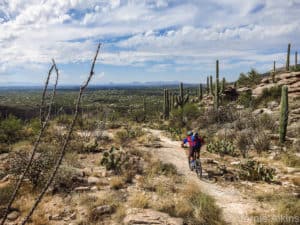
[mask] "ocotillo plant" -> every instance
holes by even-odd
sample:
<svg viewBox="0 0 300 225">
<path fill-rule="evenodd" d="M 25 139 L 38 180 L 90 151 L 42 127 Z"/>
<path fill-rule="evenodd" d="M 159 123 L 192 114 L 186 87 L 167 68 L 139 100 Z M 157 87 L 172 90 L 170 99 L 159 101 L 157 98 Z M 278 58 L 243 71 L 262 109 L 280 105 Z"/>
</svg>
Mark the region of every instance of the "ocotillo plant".
<svg viewBox="0 0 300 225">
<path fill-rule="evenodd" d="M 199 100 L 202 100 L 203 96 L 203 90 L 201 82 L 199 85 L 198 96 Z"/>
<path fill-rule="evenodd" d="M 216 76 L 215 91 L 214 99 L 215 103 L 215 108 L 217 109 L 219 108 L 220 98 L 219 83 L 219 62 L 217 59 L 216 64 Z"/>
<path fill-rule="evenodd" d="M 210 94 L 213 95 L 213 79 L 211 74 L 210 77 Z"/>
<path fill-rule="evenodd" d="M 164 118 L 165 120 L 169 118 L 169 104 L 170 106 L 169 101 L 169 94 L 167 89 L 164 89 Z"/>
<path fill-rule="evenodd" d="M 279 132 L 280 142 L 283 143 L 285 142 L 286 135 L 287 131 L 288 117 L 289 110 L 288 109 L 288 88 L 285 84 L 282 88 L 281 98 L 280 121 Z"/>
<path fill-rule="evenodd" d="M 189 94 L 184 95 L 183 83 L 180 83 L 179 88 L 179 96 L 177 96 L 176 101 L 178 107 L 179 105 L 182 109 L 187 102 L 188 102 L 189 98 Z"/>
<path fill-rule="evenodd" d="M 276 70 L 276 61 L 274 61 L 273 63 L 273 67 L 272 80 L 274 84 L 276 82 L 275 78 Z"/>
<path fill-rule="evenodd" d="M 209 95 L 210 91 L 209 81 L 209 77 L 207 75 L 207 88 L 206 86 L 207 91 L 207 95 Z"/>
<path fill-rule="evenodd" d="M 81 101 L 84 90 L 85 90 L 94 74 L 94 69 L 97 58 L 100 48 L 101 44 L 99 44 L 91 67 L 90 73 L 87 79 L 84 83 L 80 88 L 75 107 L 75 112 L 73 116 L 73 118 L 67 132 L 63 145 L 61 146 L 60 153 L 53 170 L 45 184 L 45 186 L 43 187 L 41 192 L 36 199 L 32 207 L 29 212 L 25 217 L 21 224 L 21 225 L 25 225 L 28 222 L 32 215 L 35 210 L 45 194 L 52 183 L 55 177 L 64 157 L 70 140 L 72 135 L 75 124 L 78 117 L 78 111 Z"/>
<path fill-rule="evenodd" d="M 28 173 L 32 164 L 38 148 L 40 144 L 42 138 L 45 132 L 50 120 L 50 118 L 56 95 L 57 85 L 58 83 L 59 73 L 55 62 L 53 58 L 52 61 L 52 65 L 48 73 L 42 96 L 41 104 L 40 109 L 40 119 L 41 125 L 39 133 L 32 148 L 31 154 L 29 160 L 17 182 L 9 201 L 7 206 L 2 217 L 1 225 L 5 225 L 4 224 L 10 211 L 12 205 L 15 200 L 23 182 L 27 173 Z M 54 69 L 56 73 L 56 77 L 49 106 L 48 107 L 47 113 L 43 110 L 45 110 L 45 98 L 48 86 L 49 86 L 49 82 L 53 69 Z"/>
<path fill-rule="evenodd" d="M 286 70 L 289 71 L 290 65 L 290 53 L 291 45 L 289 42 L 287 52 L 286 66 Z"/>
</svg>

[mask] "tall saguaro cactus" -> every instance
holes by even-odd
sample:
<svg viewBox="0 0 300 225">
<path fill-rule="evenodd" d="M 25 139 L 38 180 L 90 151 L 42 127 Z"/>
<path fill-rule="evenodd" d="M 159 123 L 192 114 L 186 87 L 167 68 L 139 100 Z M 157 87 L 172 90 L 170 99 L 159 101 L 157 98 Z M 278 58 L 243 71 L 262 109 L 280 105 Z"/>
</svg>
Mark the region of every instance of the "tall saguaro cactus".
<svg viewBox="0 0 300 225">
<path fill-rule="evenodd" d="M 170 108 L 169 99 L 169 91 L 166 89 L 164 89 L 164 118 L 165 120 L 169 118 L 169 106 Z"/>
<path fill-rule="evenodd" d="M 201 82 L 199 85 L 198 96 L 199 100 L 202 100 L 203 96 L 203 90 Z"/>
<path fill-rule="evenodd" d="M 272 82 L 275 83 L 276 82 L 275 78 L 276 70 L 276 61 L 273 62 L 273 67 L 272 78 Z"/>
<path fill-rule="evenodd" d="M 290 65 L 290 53 L 291 45 L 289 42 L 287 52 L 286 66 L 286 70 L 289 71 Z"/>
<path fill-rule="evenodd" d="M 180 106 L 182 109 L 187 102 L 188 102 L 189 98 L 189 94 L 184 95 L 183 83 L 180 83 L 179 88 L 179 94 L 176 99 L 177 106 Z"/>
<path fill-rule="evenodd" d="M 297 63 L 298 57 L 298 52 L 296 50 L 295 55 L 295 67 L 297 67 L 298 61 Z"/>
<path fill-rule="evenodd" d="M 209 95 L 210 91 L 209 81 L 209 77 L 207 75 L 207 84 L 205 85 L 207 85 L 206 89 L 207 91 L 207 95 Z"/>
<path fill-rule="evenodd" d="M 282 88 L 281 96 L 280 115 L 280 119 L 279 134 L 280 142 L 283 143 L 285 142 L 286 135 L 287 131 L 288 117 L 289 110 L 288 109 L 288 88 L 285 84 Z"/>
<path fill-rule="evenodd" d="M 226 88 L 226 81 L 225 77 L 223 77 L 222 82 L 222 91 L 221 91 L 223 94 Z"/>
<path fill-rule="evenodd" d="M 213 79 L 211 74 L 210 77 L 210 94 L 213 95 Z"/>
<path fill-rule="evenodd" d="M 169 109 L 169 113 L 172 109 L 172 92 L 171 91 L 167 94 L 170 94 L 168 95 Z"/>
<path fill-rule="evenodd" d="M 216 77 L 215 90 L 215 94 L 214 98 L 215 102 L 215 108 L 218 109 L 219 107 L 220 101 L 220 97 L 219 82 L 219 60 L 217 60 L 216 63 Z"/>
</svg>

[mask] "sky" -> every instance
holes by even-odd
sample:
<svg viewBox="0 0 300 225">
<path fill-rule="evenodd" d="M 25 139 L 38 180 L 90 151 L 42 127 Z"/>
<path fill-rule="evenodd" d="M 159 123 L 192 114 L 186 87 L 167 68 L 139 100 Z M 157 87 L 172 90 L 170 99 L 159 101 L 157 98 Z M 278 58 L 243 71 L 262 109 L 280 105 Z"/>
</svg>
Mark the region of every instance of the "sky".
<svg viewBox="0 0 300 225">
<path fill-rule="evenodd" d="M 136 81 L 142 82 L 157 81 L 181 81 L 189 83 L 205 83 L 207 75 L 215 75 L 215 60 L 220 60 L 220 75 L 230 81 L 236 80 L 241 72 L 248 72 L 252 67 L 263 73 L 272 68 L 274 59 L 279 67 L 285 63 L 286 52 L 288 43 L 292 44 L 292 56 L 296 50 L 300 51 L 300 0 L 116 0 L 0 0 L 0 85 L 23 84 L 43 84 L 52 60 L 54 57 L 60 72 L 60 84 L 81 84 L 87 75 L 98 43 L 103 43 L 95 70 L 95 76 L 91 84 L 124 83 Z"/>
</svg>

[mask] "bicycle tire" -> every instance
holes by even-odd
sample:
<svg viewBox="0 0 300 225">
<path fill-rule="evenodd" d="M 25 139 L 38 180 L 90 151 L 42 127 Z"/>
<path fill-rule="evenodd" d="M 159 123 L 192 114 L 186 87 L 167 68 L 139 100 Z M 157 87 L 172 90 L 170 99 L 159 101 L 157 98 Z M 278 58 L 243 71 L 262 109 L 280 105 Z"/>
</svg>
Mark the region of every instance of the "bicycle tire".
<svg viewBox="0 0 300 225">
<path fill-rule="evenodd" d="M 196 161 L 196 170 L 195 170 L 197 175 L 201 180 L 202 177 L 202 168 L 201 161 L 200 163 L 197 159 Z"/>
</svg>

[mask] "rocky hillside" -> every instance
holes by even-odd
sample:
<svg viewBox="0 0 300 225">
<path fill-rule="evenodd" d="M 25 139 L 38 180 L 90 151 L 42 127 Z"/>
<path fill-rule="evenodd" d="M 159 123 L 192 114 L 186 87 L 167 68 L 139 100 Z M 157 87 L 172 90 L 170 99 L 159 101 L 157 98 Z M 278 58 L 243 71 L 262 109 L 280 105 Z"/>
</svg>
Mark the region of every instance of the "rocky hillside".
<svg viewBox="0 0 300 225">
<path fill-rule="evenodd" d="M 277 73 L 275 76 L 275 82 L 273 82 L 273 80 L 272 76 L 268 76 L 262 79 L 261 84 L 260 84 L 253 90 L 253 94 L 254 96 L 258 96 L 262 94 L 264 88 L 270 88 L 279 85 L 287 85 L 289 89 L 289 97 L 295 99 L 299 98 L 300 96 L 300 72 L 280 72 L 282 73 Z"/>
</svg>

